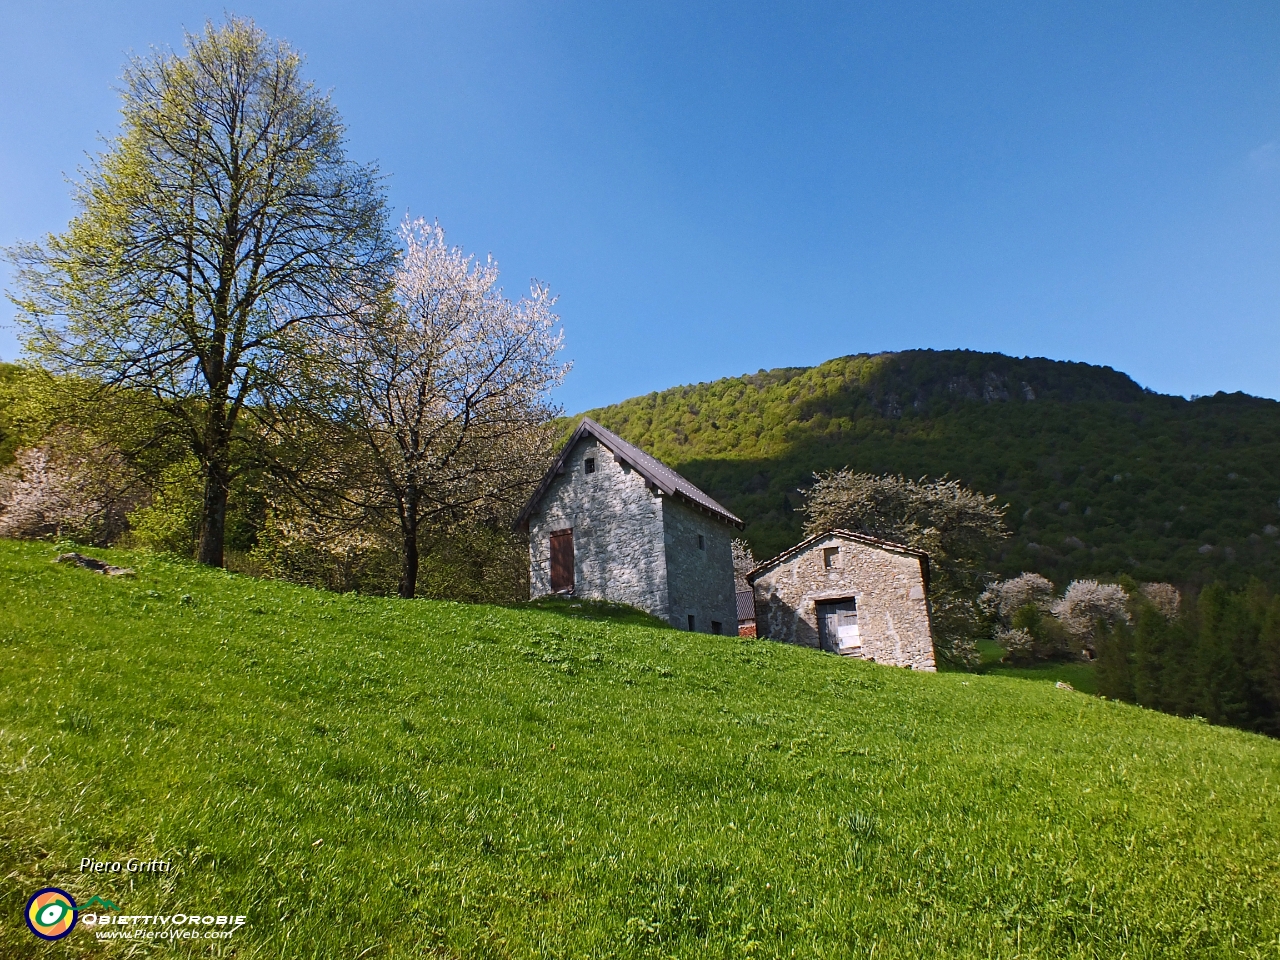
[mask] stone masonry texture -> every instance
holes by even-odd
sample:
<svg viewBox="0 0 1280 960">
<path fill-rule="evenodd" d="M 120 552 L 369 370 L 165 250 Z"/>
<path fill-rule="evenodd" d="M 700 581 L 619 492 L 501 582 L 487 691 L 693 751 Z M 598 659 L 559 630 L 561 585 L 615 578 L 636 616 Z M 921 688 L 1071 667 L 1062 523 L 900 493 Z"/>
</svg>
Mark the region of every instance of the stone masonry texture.
<svg viewBox="0 0 1280 960">
<path fill-rule="evenodd" d="M 591 436 L 581 438 L 565 459 L 563 474 L 557 476 L 528 519 L 531 597 L 550 594 L 550 533 L 572 528 L 574 545 L 574 595 L 634 605 L 680 629 L 688 630 L 691 615 L 697 632 L 711 632 L 716 622 L 724 634 L 737 634 L 737 625 L 731 550 L 732 527 L 651 487 L 637 471 L 617 459 Z M 595 472 L 586 473 L 586 460 L 595 460 Z"/>
<path fill-rule="evenodd" d="M 757 572 L 753 577 L 758 636 L 805 646 L 820 647 L 816 605 L 850 598 L 855 599 L 862 657 L 879 663 L 929 671 L 936 669 L 921 562 L 917 557 L 831 534 Z M 826 567 L 823 554 L 826 549 L 835 549 L 834 566 Z"/>
<path fill-rule="evenodd" d="M 670 623 L 682 629 L 688 629 L 689 616 L 694 617 L 694 629 L 700 632 L 714 632 L 713 624 L 719 624 L 719 633 L 737 635 L 737 615 L 731 543 L 734 528 L 674 498 L 663 497 L 664 536 L 669 594 Z"/>
<path fill-rule="evenodd" d="M 662 500 L 649 490 L 644 479 L 633 469 L 617 462 L 610 451 L 590 437 L 581 438 L 565 461 L 565 472 L 557 477 L 529 519 L 531 597 L 550 594 L 550 533 L 565 529 L 573 529 L 575 576 L 574 595 L 631 604 L 669 622 L 671 618 L 664 545 Z M 595 459 L 595 472 L 587 475 L 584 462 L 589 458 Z"/>
</svg>

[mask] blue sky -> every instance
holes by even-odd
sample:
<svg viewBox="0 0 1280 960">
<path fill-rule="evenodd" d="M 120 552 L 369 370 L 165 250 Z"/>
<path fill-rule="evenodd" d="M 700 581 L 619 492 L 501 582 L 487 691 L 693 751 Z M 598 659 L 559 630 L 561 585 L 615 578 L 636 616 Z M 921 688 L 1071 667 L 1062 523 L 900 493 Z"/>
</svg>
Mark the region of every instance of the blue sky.
<svg viewBox="0 0 1280 960">
<path fill-rule="evenodd" d="M 1164 0 L 1158 3 L 716 4 L 682 3 L 242 3 L 228 6 L 306 53 L 310 77 L 331 92 L 348 126 L 350 156 L 382 166 L 394 211 L 439 219 L 452 242 L 499 259 L 508 293 L 520 295 L 535 276 L 558 292 L 573 372 L 557 397 L 570 412 L 669 386 L 866 351 L 959 347 L 1109 364 L 1159 392 L 1190 394 L 1236 389 L 1280 399 L 1280 5 Z M 225 6 L 181 2 L 3 3 L 0 12 L 0 245 L 62 229 L 73 213 L 66 179 L 117 125 L 115 84 L 129 53 L 173 45 Z M 16 355 L 14 330 L 0 328 L 0 358 Z"/>
</svg>

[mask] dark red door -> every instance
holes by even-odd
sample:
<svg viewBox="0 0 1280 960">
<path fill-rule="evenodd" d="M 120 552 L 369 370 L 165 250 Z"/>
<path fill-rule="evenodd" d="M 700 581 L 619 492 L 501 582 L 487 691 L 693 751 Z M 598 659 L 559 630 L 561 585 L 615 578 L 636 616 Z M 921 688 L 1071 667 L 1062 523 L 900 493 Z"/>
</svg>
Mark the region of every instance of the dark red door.
<svg viewBox="0 0 1280 960">
<path fill-rule="evenodd" d="M 572 529 L 551 532 L 550 543 L 551 567 L 551 588 L 553 592 L 570 591 L 574 588 L 574 553 Z"/>
</svg>

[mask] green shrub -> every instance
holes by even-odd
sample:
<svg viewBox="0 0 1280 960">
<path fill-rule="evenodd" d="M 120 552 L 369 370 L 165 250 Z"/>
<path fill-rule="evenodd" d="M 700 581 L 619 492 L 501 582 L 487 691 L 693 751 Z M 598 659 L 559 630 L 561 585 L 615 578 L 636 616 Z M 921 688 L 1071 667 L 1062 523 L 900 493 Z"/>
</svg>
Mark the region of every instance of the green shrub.
<svg viewBox="0 0 1280 960">
<path fill-rule="evenodd" d="M 203 477 L 199 462 L 193 456 L 169 465 L 162 470 L 156 489 L 148 503 L 131 513 L 129 519 L 131 544 L 159 552 L 166 552 L 188 557 L 194 554 L 197 539 L 203 489 Z"/>
</svg>

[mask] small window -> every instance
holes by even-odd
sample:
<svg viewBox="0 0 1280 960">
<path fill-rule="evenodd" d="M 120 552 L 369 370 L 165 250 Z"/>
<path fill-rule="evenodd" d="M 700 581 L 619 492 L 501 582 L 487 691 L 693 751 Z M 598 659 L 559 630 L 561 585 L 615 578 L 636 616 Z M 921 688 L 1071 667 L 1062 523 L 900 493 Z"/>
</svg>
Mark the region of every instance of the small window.
<svg viewBox="0 0 1280 960">
<path fill-rule="evenodd" d="M 688 621 L 688 630 L 691 632 L 695 631 L 695 619 L 694 615 L 690 614 L 687 619 Z"/>
<path fill-rule="evenodd" d="M 835 568 L 838 564 L 839 548 L 837 547 L 823 548 L 823 563 L 825 568 Z"/>
<path fill-rule="evenodd" d="M 585 474 L 593 474 L 596 470 L 596 461 L 594 457 L 584 459 Z"/>
<path fill-rule="evenodd" d="M 720 635 L 722 631 L 722 626 L 721 622 L 715 621 L 711 621 L 711 632 L 716 635 Z"/>
<path fill-rule="evenodd" d="M 705 537 L 700 533 L 697 537 L 697 544 L 699 550 L 705 550 Z"/>
</svg>

